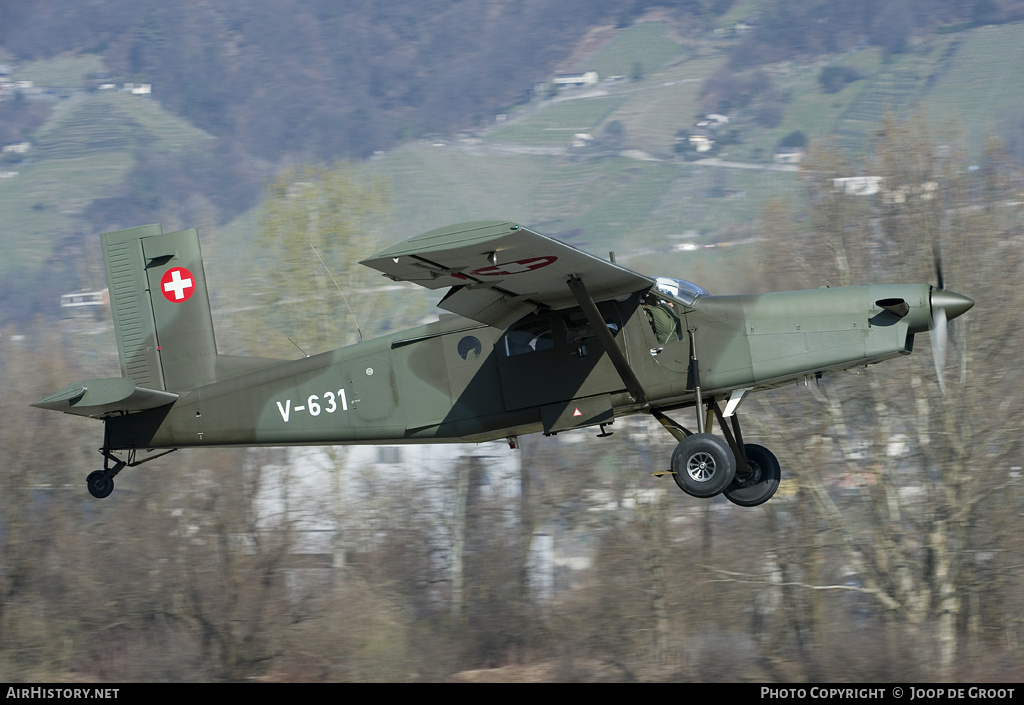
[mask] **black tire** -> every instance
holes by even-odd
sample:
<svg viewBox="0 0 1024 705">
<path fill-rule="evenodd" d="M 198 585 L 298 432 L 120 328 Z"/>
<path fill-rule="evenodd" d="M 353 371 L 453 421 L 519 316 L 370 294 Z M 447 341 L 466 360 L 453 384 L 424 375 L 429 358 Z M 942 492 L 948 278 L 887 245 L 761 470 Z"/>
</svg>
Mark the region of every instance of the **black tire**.
<svg viewBox="0 0 1024 705">
<path fill-rule="evenodd" d="M 113 478 L 107 477 L 105 471 L 96 471 L 89 474 L 87 478 L 87 487 L 90 494 L 94 497 L 100 499 L 108 497 L 112 492 L 114 488 Z"/>
<path fill-rule="evenodd" d="M 684 492 L 692 496 L 703 498 L 713 497 L 726 489 L 734 479 L 736 465 L 735 456 L 728 444 L 718 437 L 704 433 L 689 436 L 678 444 L 672 456 L 672 467 L 674 480 Z"/>
<path fill-rule="evenodd" d="M 749 507 L 757 506 L 769 500 L 778 489 L 781 477 L 781 471 L 779 462 L 775 455 L 768 449 L 756 444 L 745 444 L 744 449 L 747 459 L 748 474 L 744 476 L 737 474 L 730 485 L 725 491 L 725 495 L 728 500 L 740 506 Z"/>
</svg>

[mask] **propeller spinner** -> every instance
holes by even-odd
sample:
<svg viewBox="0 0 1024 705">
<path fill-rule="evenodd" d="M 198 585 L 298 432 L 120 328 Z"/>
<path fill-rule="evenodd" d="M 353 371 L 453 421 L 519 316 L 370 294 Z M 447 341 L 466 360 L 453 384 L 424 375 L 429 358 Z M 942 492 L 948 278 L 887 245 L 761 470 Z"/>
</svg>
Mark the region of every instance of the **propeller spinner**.
<svg viewBox="0 0 1024 705">
<path fill-rule="evenodd" d="M 911 332 L 930 331 L 937 378 L 941 390 L 945 394 L 944 370 L 948 337 L 948 322 L 964 314 L 974 306 L 973 300 L 961 294 L 946 290 L 941 285 L 929 287 L 930 314 L 925 318 L 920 311 L 912 317 Z M 894 297 L 877 300 L 875 305 L 901 318 L 908 316 L 913 310 L 910 304 L 904 298 Z M 936 267 L 939 283 L 943 281 L 941 265 L 936 259 Z"/>
</svg>

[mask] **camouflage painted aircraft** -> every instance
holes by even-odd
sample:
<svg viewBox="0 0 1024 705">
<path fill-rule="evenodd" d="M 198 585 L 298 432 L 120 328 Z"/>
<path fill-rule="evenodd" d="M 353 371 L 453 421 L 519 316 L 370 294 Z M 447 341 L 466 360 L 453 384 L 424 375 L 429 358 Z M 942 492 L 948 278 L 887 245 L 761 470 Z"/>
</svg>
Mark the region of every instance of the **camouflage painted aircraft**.
<svg viewBox="0 0 1024 705">
<path fill-rule="evenodd" d="M 735 411 L 748 393 L 911 353 L 915 334 L 931 330 L 943 341 L 946 322 L 973 307 L 970 298 L 927 284 L 873 285 L 739 296 L 713 296 L 690 282 L 642 275 L 511 222 L 475 222 L 437 229 L 390 248 L 362 262 L 394 280 L 447 291 L 438 305 L 449 312 L 433 323 L 302 359 L 282 360 L 220 355 L 217 350 L 197 230 L 164 233 L 158 224 L 108 233 L 101 236 L 122 376 L 75 383 L 33 405 L 104 421 L 103 468 L 88 475 L 87 488 L 95 498 L 108 497 L 119 472 L 183 447 L 476 442 L 506 439 L 514 449 L 521 434 L 598 426 L 602 438 L 617 416 L 650 413 L 678 440 L 669 471 L 683 491 L 697 497 L 724 496 L 743 507 L 759 505 L 772 497 L 780 481 L 779 461 L 766 447 L 744 443 Z M 666 415 L 686 407 L 695 411 L 694 432 Z M 706 431 L 716 417 L 725 440 Z"/>
</svg>

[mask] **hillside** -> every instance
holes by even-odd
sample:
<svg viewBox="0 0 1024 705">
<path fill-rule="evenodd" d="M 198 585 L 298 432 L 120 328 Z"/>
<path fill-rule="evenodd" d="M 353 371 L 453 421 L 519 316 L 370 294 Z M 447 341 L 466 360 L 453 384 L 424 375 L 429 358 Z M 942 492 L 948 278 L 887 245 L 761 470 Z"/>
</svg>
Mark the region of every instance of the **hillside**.
<svg viewBox="0 0 1024 705">
<path fill-rule="evenodd" d="M 886 59 L 877 47 L 828 56 L 803 65 L 785 64 L 766 68 L 774 80 L 790 97 L 779 125 L 770 129 L 738 117 L 741 138 L 723 148 L 716 158 L 688 161 L 675 155 L 676 132 L 694 123 L 700 114 L 701 88 L 727 59 L 728 42 L 673 43 L 674 52 L 665 52 L 665 42 L 635 42 L 637 36 L 667 38 L 672 26 L 656 22 L 620 31 L 599 52 L 625 56 L 620 65 L 642 62 L 650 67 L 640 80 L 612 79 L 595 88 L 571 89 L 518 107 L 499 124 L 449 140 L 438 138 L 417 140 L 372 159 L 366 169 L 389 180 L 393 196 L 389 221 L 382 228 L 382 246 L 449 223 L 490 217 L 516 219 L 600 255 L 614 249 L 620 260 L 641 270 L 692 278 L 716 293 L 755 291 L 764 287 L 756 222 L 768 200 L 800 198 L 796 167 L 772 163 L 773 148 L 786 134 L 801 129 L 812 141 L 832 134 L 851 150 L 864 147 L 887 113 L 927 112 L 939 128 L 951 117 L 941 106 L 960 105 L 971 128 L 983 135 L 999 129 L 999 119 L 981 103 L 964 106 L 963 92 L 977 90 L 957 78 L 985 56 L 992 76 L 1015 76 L 1020 69 L 1012 52 L 979 52 L 994 35 L 1007 44 L 1024 41 L 1024 23 L 937 35 L 916 44 L 914 51 Z M 224 282 L 240 282 L 260 270 L 259 253 L 247 248 L 256 220 L 253 213 L 217 231 L 218 251 L 238 253 L 217 265 Z M 834 94 L 824 93 L 817 79 L 822 68 L 831 65 L 855 66 L 862 76 Z M 413 290 L 408 296 L 420 302 L 421 315 L 431 315 L 434 298 Z M 573 135 L 581 131 L 596 136 L 592 144 L 572 147 Z M 613 137 L 607 136 L 607 127 L 618 121 L 623 129 Z M 231 285 L 219 295 L 230 299 Z M 577 67 L 592 65 L 585 57 Z"/>
<path fill-rule="evenodd" d="M 1024 99 L 997 86 L 1019 84 L 1023 70 L 1019 57 L 1024 41 L 1024 23 L 925 37 L 906 53 L 887 57 L 881 49 L 871 47 L 822 57 L 803 65 L 788 63 L 765 67 L 765 72 L 787 99 L 778 126 L 765 127 L 752 118 L 753 110 L 739 110 L 731 116 L 738 135 L 710 159 L 685 161 L 676 155 L 677 133 L 690 129 L 701 115 L 701 89 L 727 59 L 724 42 L 674 44 L 674 52 L 665 52 L 671 25 L 650 23 L 622 31 L 593 60 L 612 54 L 623 56 L 618 66 L 643 63 L 649 67 L 640 80 L 609 80 L 594 88 L 568 90 L 554 97 L 519 107 L 503 123 L 459 141 L 414 143 L 373 162 L 373 170 L 394 179 L 396 198 L 395 228 L 402 236 L 485 212 L 522 220 L 553 233 L 571 233 L 597 251 L 667 249 L 682 242 L 712 244 L 747 229 L 769 199 L 792 196 L 796 193 L 795 167 L 773 164 L 772 156 L 783 137 L 798 130 L 813 141 L 831 135 L 854 152 L 865 147 L 887 114 L 908 116 L 920 110 L 928 114 L 937 129 L 959 131 L 974 138 L 999 133 L 1006 115 L 1020 112 Z M 834 93 L 824 93 L 817 79 L 824 66 L 854 66 L 861 77 Z M 576 133 L 589 133 L 595 140 L 579 147 L 571 144 Z M 659 38 L 659 42 L 636 42 L 638 36 Z"/>
<path fill-rule="evenodd" d="M 19 318 L 39 312 L 52 312 L 59 295 L 77 287 L 92 284 L 102 265 L 97 258 L 87 213 L 97 202 L 121 190 L 141 159 L 174 153 L 210 142 L 209 136 L 163 110 L 153 101 L 123 93 L 78 94 L 59 103 L 46 123 L 33 134 L 32 148 L 21 161 L 5 166 L 17 176 L 0 180 L 0 210 L 4 217 L 0 264 L 0 300 Z"/>
<path fill-rule="evenodd" d="M 457 2 L 338 3 L 331 0 L 290 0 L 270 2 L 183 2 L 171 6 L 151 0 L 106 0 L 84 7 L 56 2 L 31 3 L 8 11 L 0 25 L 0 46 L 21 60 L 48 58 L 71 52 L 97 54 L 114 78 L 156 85 L 156 98 L 165 108 L 212 134 L 239 142 L 247 153 L 274 162 L 286 154 L 302 159 L 363 157 L 413 135 L 472 125 L 516 100 L 534 81 L 543 80 L 589 27 L 632 16 L 623 0 L 577 2 L 464 0 Z"/>
<path fill-rule="evenodd" d="M 1023 24 L 920 33 L 900 54 L 873 46 L 749 69 L 733 68 L 735 51 L 748 40 L 726 29 L 756 3 L 739 3 L 700 30 L 682 31 L 679 12 L 651 12 L 645 21 L 618 29 L 608 24 L 589 32 L 577 25 L 562 27 L 579 42 L 561 47 L 540 77 L 549 79 L 558 71 L 598 70 L 601 83 L 584 88 L 535 90 L 511 73 L 503 86 L 524 97 L 513 106 L 492 102 L 484 125 L 456 134 L 454 127 L 475 122 L 472 111 L 443 124 L 447 129 L 376 154 L 366 168 L 389 179 L 394 194 L 387 229 L 396 240 L 453 221 L 492 217 L 518 219 L 597 252 L 659 253 L 659 264 L 680 273 L 714 271 L 726 253 L 721 247 L 695 256 L 688 246 L 749 242 L 758 234 L 751 227 L 767 201 L 797 194 L 794 166 L 771 163 L 783 139 L 798 133 L 808 141 L 835 134 L 849 150 L 863 147 L 888 111 L 927 110 L 937 126 L 959 125 L 979 148 L 985 136 L 1022 128 L 1007 117 L 1019 113 L 1021 99 L 999 86 L 1020 83 Z M 252 209 L 277 166 L 245 152 L 245 140 L 220 125 L 204 131 L 166 110 L 168 88 L 158 83 L 151 98 L 97 90 L 97 78 L 111 67 L 93 53 L 18 64 L 13 78 L 50 86 L 66 97 L 54 100 L 45 123 L 32 133 L 33 151 L 11 169 L 19 176 L 0 181 L 0 208 L 5 215 L 0 285 L 6 320 L 22 319 L 42 311 L 53 313 L 59 293 L 102 285 L 102 275 L 92 239 L 94 232 L 160 220 L 170 227 L 198 225 L 207 231 Z M 710 107 L 728 106 L 729 125 L 713 136 L 715 148 L 708 155 L 685 154 L 686 138 Z M 849 68 L 855 78 L 834 92 L 824 92 L 819 78 L 826 67 Z M 247 252 L 248 233 L 228 224 L 222 235 Z M 736 290 L 739 281 L 727 279 L 710 286 L 717 291 Z M 291 98 L 284 92 L 272 99 L 285 105 Z"/>
</svg>

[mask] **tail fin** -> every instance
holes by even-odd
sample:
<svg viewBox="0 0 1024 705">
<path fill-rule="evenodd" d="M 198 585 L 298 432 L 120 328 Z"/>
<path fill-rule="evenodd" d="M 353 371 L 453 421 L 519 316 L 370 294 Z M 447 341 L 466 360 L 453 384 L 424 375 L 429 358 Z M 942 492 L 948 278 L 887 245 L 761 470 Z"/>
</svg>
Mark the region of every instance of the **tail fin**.
<svg viewBox="0 0 1024 705">
<path fill-rule="evenodd" d="M 184 391 L 216 381 L 217 353 L 210 305 L 197 230 L 192 229 L 164 234 L 160 225 L 148 225 L 102 234 L 102 244 L 115 331 L 123 377 L 131 378 L 138 386 L 157 390 Z"/>
</svg>

